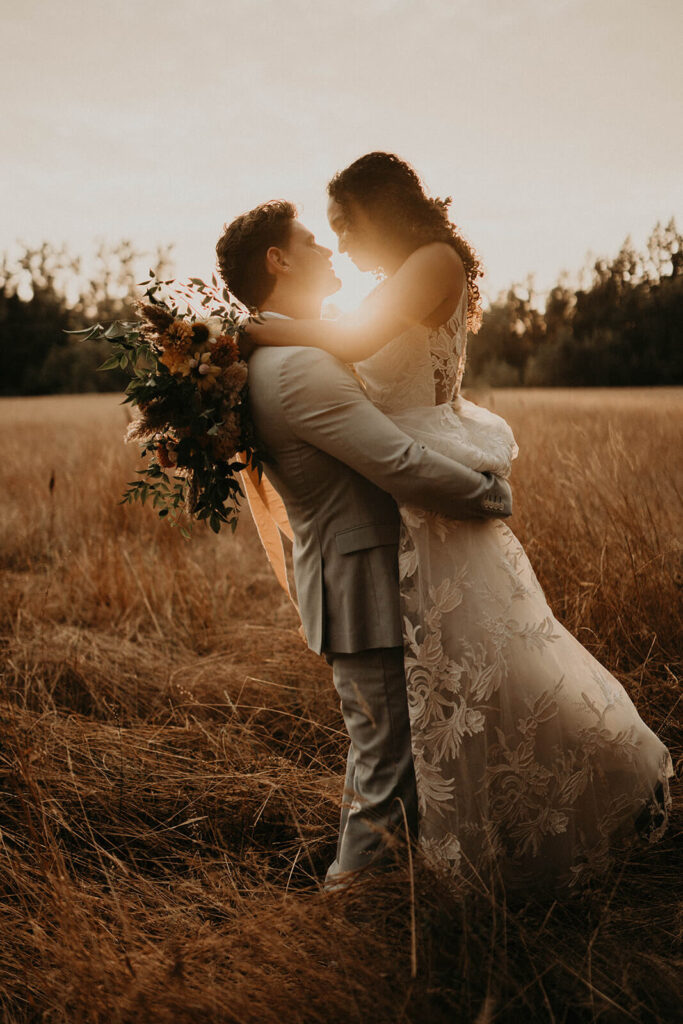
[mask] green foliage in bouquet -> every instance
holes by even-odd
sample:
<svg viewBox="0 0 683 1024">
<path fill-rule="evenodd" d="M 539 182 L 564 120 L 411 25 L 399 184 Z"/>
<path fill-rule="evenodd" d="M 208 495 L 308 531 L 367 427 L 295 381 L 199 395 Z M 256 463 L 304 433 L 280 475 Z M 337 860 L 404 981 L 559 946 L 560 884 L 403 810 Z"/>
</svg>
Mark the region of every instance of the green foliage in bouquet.
<svg viewBox="0 0 683 1024">
<path fill-rule="evenodd" d="M 233 301 L 227 289 L 220 289 L 214 275 L 210 285 L 193 277 L 188 284 L 160 280 L 150 271 L 143 300 L 137 304 L 138 319 L 94 326 L 78 332 L 85 340 L 105 339 L 113 351 L 100 370 L 124 369 L 131 374 L 124 401 L 137 406 L 139 416 L 131 422 L 125 439 L 139 442 L 141 454 L 147 461 L 137 480 L 128 484 L 121 503 L 150 500 L 160 517 L 168 517 L 172 524 L 178 523 L 184 511 L 193 519 L 206 520 L 217 534 L 224 523 L 236 529 L 241 495 L 239 473 L 250 464 L 261 475 L 260 454 L 247 409 L 247 366 L 240 353 L 239 339 L 249 318 L 245 310 Z M 187 526 L 180 526 L 184 535 L 190 535 Z"/>
</svg>

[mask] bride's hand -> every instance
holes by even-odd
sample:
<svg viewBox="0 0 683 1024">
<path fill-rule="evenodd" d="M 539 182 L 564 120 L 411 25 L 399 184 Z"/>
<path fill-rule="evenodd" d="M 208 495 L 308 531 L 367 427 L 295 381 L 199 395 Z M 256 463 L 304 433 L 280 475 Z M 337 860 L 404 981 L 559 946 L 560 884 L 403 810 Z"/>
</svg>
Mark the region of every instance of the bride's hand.
<svg viewBox="0 0 683 1024">
<path fill-rule="evenodd" d="M 250 335 L 241 332 L 238 339 L 238 346 L 241 360 L 247 361 L 253 352 L 256 346 Z"/>
<path fill-rule="evenodd" d="M 251 317 L 245 324 L 245 331 L 240 337 L 240 351 L 244 342 L 244 345 L 250 356 L 255 347 L 267 345 L 278 344 L 276 331 L 274 342 L 271 336 L 270 327 L 273 321 L 260 321 Z"/>
</svg>

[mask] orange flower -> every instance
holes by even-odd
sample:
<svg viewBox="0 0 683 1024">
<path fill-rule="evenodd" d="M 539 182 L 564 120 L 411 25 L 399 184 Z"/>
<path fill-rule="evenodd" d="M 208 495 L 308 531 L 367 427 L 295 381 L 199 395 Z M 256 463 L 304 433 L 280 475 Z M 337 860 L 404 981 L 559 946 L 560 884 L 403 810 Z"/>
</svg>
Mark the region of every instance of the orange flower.
<svg viewBox="0 0 683 1024">
<path fill-rule="evenodd" d="M 223 385 L 226 389 L 229 388 L 239 391 L 244 387 L 248 376 L 248 371 L 246 365 L 240 361 L 225 368 L 222 372 Z"/>
<path fill-rule="evenodd" d="M 234 337 L 226 334 L 222 334 L 218 338 L 215 345 L 220 348 L 224 361 L 227 356 L 229 362 L 233 363 L 239 360 L 240 356 L 239 347 Z"/>
<path fill-rule="evenodd" d="M 160 361 L 167 367 L 172 374 L 182 376 L 189 376 L 191 369 L 191 357 L 186 353 L 184 353 L 175 348 L 166 348 L 160 357 Z"/>
<path fill-rule="evenodd" d="M 160 442 L 157 446 L 157 458 L 160 464 L 164 468 L 170 468 L 177 464 L 177 458 L 173 452 L 169 451 L 165 444 Z"/>
<path fill-rule="evenodd" d="M 199 377 L 197 384 L 201 390 L 208 390 L 216 386 L 219 377 L 221 373 L 220 367 L 211 365 L 207 362 L 202 362 L 198 369 Z"/>
<path fill-rule="evenodd" d="M 237 418 L 232 412 L 225 415 L 218 434 L 212 438 L 211 449 L 215 457 L 225 461 L 229 461 L 233 458 L 239 447 L 241 440 L 239 423 Z"/>
<path fill-rule="evenodd" d="M 192 325 L 186 321 L 177 318 L 164 333 L 160 339 L 165 350 L 172 349 L 177 349 L 183 352 L 187 352 L 192 345 L 194 338 Z"/>
</svg>

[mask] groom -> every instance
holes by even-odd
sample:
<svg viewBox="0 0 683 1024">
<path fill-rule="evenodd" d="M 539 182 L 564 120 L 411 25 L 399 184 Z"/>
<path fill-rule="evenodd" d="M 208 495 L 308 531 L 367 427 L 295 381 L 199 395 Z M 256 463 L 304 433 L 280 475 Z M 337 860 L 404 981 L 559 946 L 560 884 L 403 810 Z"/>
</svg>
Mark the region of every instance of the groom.
<svg viewBox="0 0 683 1024">
<path fill-rule="evenodd" d="M 410 835 L 417 836 L 417 800 L 404 671 L 398 566 L 399 516 L 396 500 L 458 519 L 511 514 L 509 485 L 489 474 L 479 474 L 411 440 L 367 399 L 358 380 L 347 366 L 322 350 L 308 347 L 256 348 L 249 360 L 249 388 L 251 412 L 256 430 L 267 451 L 266 472 L 284 501 L 294 535 L 294 573 L 301 616 L 309 648 L 328 657 L 350 740 L 336 858 L 327 871 L 326 888 L 344 884 L 357 870 L 386 861 L 388 836 L 405 836 L 404 811 Z M 291 203 L 272 200 L 233 220 L 217 243 L 218 268 L 233 295 L 265 316 L 319 319 L 322 300 L 341 286 L 330 264 L 331 250 L 321 246 L 298 219 Z"/>
</svg>

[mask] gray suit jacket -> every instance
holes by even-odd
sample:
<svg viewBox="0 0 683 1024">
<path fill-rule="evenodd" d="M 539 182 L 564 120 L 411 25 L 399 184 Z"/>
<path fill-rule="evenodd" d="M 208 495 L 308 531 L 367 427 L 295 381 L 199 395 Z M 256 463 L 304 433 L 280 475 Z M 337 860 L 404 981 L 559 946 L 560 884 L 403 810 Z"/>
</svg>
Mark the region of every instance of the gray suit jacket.
<svg viewBox="0 0 683 1024">
<path fill-rule="evenodd" d="M 284 501 L 294 535 L 294 573 L 300 611 L 309 647 L 315 651 L 347 653 L 403 644 L 397 566 L 400 520 L 396 501 L 412 504 L 459 519 L 511 513 L 511 497 L 508 485 L 492 475 L 477 473 L 411 440 L 369 401 L 352 372 L 334 357 L 318 349 L 302 347 L 258 347 L 249 361 L 249 397 L 255 428 L 267 451 L 266 473 Z"/>
</svg>

